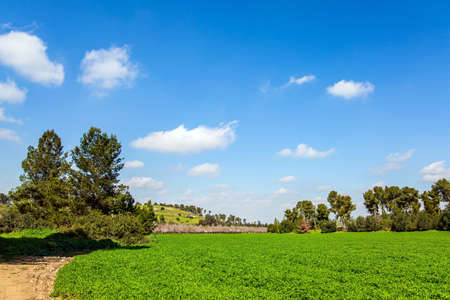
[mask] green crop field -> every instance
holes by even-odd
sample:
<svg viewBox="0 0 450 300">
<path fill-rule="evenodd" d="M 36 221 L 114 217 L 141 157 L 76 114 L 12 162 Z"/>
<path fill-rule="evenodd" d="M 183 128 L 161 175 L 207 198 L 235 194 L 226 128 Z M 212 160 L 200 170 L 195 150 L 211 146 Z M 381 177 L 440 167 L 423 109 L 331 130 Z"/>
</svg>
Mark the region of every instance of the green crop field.
<svg viewBox="0 0 450 300">
<path fill-rule="evenodd" d="M 168 206 L 154 205 L 154 210 L 156 215 L 159 219 L 161 215 L 163 215 L 166 223 L 175 224 L 190 224 L 195 225 L 199 224 L 199 220 L 204 219 L 204 216 L 199 216 L 195 214 L 173 207 Z"/>
<path fill-rule="evenodd" d="M 317 234 L 301 235 L 290 234 L 182 235 L 170 235 L 158 236 L 158 242 L 146 248 L 132 249 L 99 250 L 76 258 L 59 272 L 55 284 L 55 295 L 74 297 L 78 299 L 124 299 L 185 298 L 202 299 L 206 298 L 239 299 L 262 298 L 274 299 L 293 298 L 300 299 L 313 298 L 334 299 L 338 298 L 357 299 L 405 299 L 450 298 L 450 232 L 413 232 L 409 233 L 375 232 L 369 233 Z"/>
</svg>

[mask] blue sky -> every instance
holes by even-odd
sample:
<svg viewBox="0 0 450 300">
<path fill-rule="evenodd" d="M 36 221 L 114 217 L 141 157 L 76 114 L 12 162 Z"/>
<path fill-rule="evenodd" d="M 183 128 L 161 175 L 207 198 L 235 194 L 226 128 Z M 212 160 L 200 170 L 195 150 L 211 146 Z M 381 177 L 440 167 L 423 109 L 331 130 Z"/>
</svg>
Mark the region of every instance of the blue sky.
<svg viewBox="0 0 450 300">
<path fill-rule="evenodd" d="M 107 132 L 116 134 L 123 146 L 123 155 L 129 163 L 120 178 L 129 185 L 137 200 L 193 204 L 218 212 L 231 213 L 255 220 L 270 221 L 299 200 L 323 202 L 331 189 L 351 195 L 358 208 L 354 215 L 365 214 L 361 193 L 376 184 L 411 186 L 427 190 L 435 179 L 450 176 L 450 1 L 392 3 L 388 1 L 357 1 L 261 2 L 185 2 L 149 3 L 145 1 L 65 2 L 12 1 L 0 5 L 0 192 L 5 192 L 17 185 L 27 145 L 35 145 L 43 131 L 54 128 L 61 137 L 67 151 L 72 149 L 90 126 L 96 126 Z"/>
</svg>

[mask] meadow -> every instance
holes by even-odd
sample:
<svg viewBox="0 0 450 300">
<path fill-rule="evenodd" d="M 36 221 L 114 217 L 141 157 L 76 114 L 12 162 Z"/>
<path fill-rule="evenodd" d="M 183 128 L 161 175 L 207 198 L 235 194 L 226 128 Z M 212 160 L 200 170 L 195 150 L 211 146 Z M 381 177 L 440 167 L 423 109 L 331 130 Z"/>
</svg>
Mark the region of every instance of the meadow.
<svg viewBox="0 0 450 300">
<path fill-rule="evenodd" d="M 450 232 L 429 232 L 406 232 L 402 233 L 388 232 L 318 234 L 299 235 L 295 234 L 272 234 L 158 235 L 157 240 L 146 248 L 110 249 L 98 250 L 86 255 L 80 255 L 60 270 L 55 283 L 54 295 L 79 299 L 127 299 L 182 298 L 203 299 L 207 298 L 238 299 L 260 298 L 273 299 L 291 298 L 302 299 L 318 298 L 339 299 L 365 299 L 369 298 L 386 299 L 405 299 L 450 298 Z"/>
</svg>

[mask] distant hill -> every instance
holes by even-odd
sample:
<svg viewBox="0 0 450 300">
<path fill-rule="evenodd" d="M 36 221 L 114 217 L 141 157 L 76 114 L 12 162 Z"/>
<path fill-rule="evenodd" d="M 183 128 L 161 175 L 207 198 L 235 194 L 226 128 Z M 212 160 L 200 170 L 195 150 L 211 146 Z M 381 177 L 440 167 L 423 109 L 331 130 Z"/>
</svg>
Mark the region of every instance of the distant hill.
<svg viewBox="0 0 450 300">
<path fill-rule="evenodd" d="M 185 224 L 198 225 L 200 220 L 204 219 L 204 216 L 200 216 L 174 207 L 159 205 L 153 205 L 154 210 L 158 220 L 158 223 L 177 224 Z M 162 217 L 163 215 L 164 222 L 162 222 Z"/>
</svg>

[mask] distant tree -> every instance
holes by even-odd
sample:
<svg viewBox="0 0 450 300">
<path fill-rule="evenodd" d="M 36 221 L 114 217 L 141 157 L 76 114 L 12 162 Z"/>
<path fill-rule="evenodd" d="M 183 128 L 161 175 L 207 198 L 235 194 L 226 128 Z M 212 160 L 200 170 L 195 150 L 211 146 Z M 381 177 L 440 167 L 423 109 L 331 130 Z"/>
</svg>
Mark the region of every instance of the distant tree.
<svg viewBox="0 0 450 300">
<path fill-rule="evenodd" d="M 297 210 L 303 215 L 308 223 L 314 225 L 314 229 L 316 226 L 315 212 L 315 208 L 314 204 L 311 201 L 307 200 L 302 200 L 304 201 L 299 201 L 296 206 Z"/>
<path fill-rule="evenodd" d="M 328 221 L 330 212 L 326 205 L 322 203 L 319 203 L 317 207 L 317 213 L 316 213 L 319 223 L 321 223 L 324 221 Z"/>
<path fill-rule="evenodd" d="M 286 209 L 284 213 L 285 218 L 290 221 L 294 223 L 298 216 L 298 212 L 296 208 L 295 208 L 291 210 L 290 209 Z"/>
<path fill-rule="evenodd" d="M 435 183 L 432 187 L 432 191 L 436 194 L 438 199 L 442 202 L 446 202 L 448 206 L 450 199 L 450 183 L 447 179 L 443 178 Z"/>
<path fill-rule="evenodd" d="M 330 205 L 331 209 L 329 210 L 335 214 L 337 218 L 341 220 L 344 227 L 348 219 L 350 218 L 351 212 L 355 210 L 356 208 L 355 204 L 353 204 L 350 196 L 338 194 L 336 191 L 331 191 L 328 196 L 328 201 Z"/>
<path fill-rule="evenodd" d="M 396 208 L 407 214 L 416 214 L 418 213 L 420 209 L 419 194 L 418 190 L 408 187 L 403 187 L 400 192 L 400 195 L 394 199 L 394 204 Z"/>
<path fill-rule="evenodd" d="M 99 210 L 106 214 L 123 212 L 132 210 L 134 206 L 134 200 L 128 191 L 128 187 L 119 183 L 119 174 L 124 165 L 120 156 L 121 152 L 121 145 L 114 135 L 109 136 L 97 128 L 91 127 L 89 131 L 82 136 L 79 146 L 74 147 L 71 153 L 73 161 L 77 168 L 71 171 L 71 176 L 73 188 L 73 192 L 76 200 L 79 205 L 78 209 L 82 211 L 87 207 Z"/>
<path fill-rule="evenodd" d="M 0 204 L 9 204 L 10 202 L 10 200 L 8 196 L 2 193 L 0 193 Z"/>
<path fill-rule="evenodd" d="M 432 191 L 426 191 L 421 194 L 420 197 L 423 203 L 424 209 L 429 215 L 437 215 L 441 212 L 440 206 L 440 202 L 441 200 L 438 193 L 434 190 L 430 190 Z"/>
</svg>

